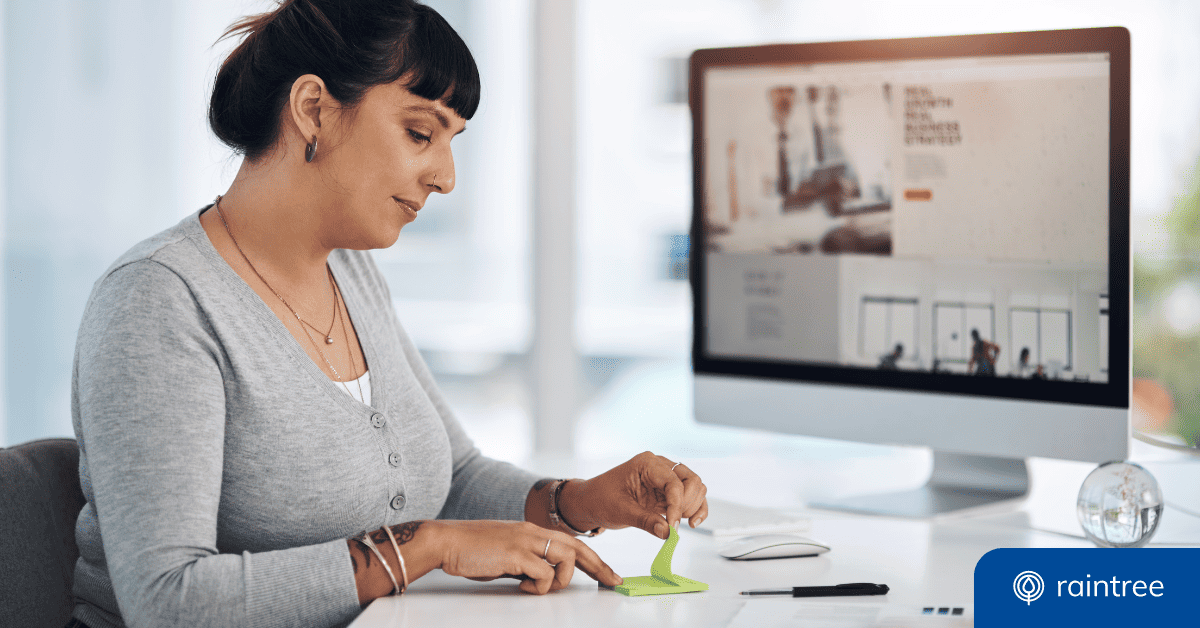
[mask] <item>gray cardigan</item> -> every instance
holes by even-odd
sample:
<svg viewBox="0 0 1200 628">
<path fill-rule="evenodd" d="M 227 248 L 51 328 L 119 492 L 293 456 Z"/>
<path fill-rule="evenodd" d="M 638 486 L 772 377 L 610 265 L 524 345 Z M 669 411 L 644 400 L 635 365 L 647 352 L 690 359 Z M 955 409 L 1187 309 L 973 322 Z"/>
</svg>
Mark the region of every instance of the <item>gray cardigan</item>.
<svg viewBox="0 0 1200 628">
<path fill-rule="evenodd" d="M 481 455 L 456 421 L 418 352 L 397 320 L 385 281 L 366 252 L 337 250 L 328 258 L 362 345 L 372 380 L 372 407 L 351 398 L 321 371 L 273 312 L 216 252 L 198 220 L 201 210 L 164 232 L 138 244 L 110 267 L 93 287 L 77 338 L 72 391 L 73 425 L 81 449 L 80 474 L 86 502 L 75 528 L 80 554 L 75 573 L 76 616 L 94 628 L 129 626 L 330 626 L 349 622 L 359 611 L 353 569 L 345 539 L 361 531 L 418 519 L 523 519 L 525 496 L 539 477 Z"/>
</svg>

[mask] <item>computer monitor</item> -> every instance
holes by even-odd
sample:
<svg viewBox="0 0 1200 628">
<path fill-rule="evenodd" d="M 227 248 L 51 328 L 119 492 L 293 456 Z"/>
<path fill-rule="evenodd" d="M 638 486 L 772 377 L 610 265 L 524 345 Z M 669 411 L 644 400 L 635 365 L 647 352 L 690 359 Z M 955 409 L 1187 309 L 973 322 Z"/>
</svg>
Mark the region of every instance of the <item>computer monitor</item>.
<svg viewBox="0 0 1200 628">
<path fill-rule="evenodd" d="M 690 58 L 690 102 L 693 118 L 694 201 L 691 270 L 694 304 L 693 354 L 695 415 L 699 421 L 871 443 L 929 446 L 934 452 L 934 472 L 925 488 L 900 494 L 860 497 L 827 506 L 918 517 L 1022 496 L 1028 491 L 1027 456 L 1099 462 L 1127 457 L 1130 436 L 1129 33 L 1121 27 L 1054 31 L 766 46 L 698 50 Z"/>
</svg>

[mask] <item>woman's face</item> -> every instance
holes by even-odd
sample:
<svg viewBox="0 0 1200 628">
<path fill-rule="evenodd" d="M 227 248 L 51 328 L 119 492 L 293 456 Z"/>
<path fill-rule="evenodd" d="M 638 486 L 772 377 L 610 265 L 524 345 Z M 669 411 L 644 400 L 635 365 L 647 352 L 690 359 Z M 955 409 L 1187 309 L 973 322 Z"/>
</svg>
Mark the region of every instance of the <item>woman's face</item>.
<svg viewBox="0 0 1200 628">
<path fill-rule="evenodd" d="M 371 87 L 352 113 L 335 118 L 329 137 L 319 142 L 316 157 L 329 197 L 332 222 L 327 231 L 332 239 L 331 248 L 373 249 L 392 246 L 404 226 L 415 220 L 431 192 L 449 193 L 455 186 L 455 172 L 450 140 L 465 129 L 465 120 L 442 102 L 428 100 L 411 93 L 399 82 Z"/>
</svg>

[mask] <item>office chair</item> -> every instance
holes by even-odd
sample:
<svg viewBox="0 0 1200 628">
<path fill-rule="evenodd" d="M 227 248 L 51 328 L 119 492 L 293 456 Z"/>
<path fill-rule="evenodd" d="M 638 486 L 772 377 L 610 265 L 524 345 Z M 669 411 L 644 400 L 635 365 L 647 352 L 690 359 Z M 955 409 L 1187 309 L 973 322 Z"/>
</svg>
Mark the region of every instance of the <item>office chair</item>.
<svg viewBox="0 0 1200 628">
<path fill-rule="evenodd" d="M 60 628 L 70 619 L 73 608 L 72 584 L 78 552 L 75 539 L 75 523 L 85 501 L 80 487 L 78 446 L 73 439 L 56 438 L 32 441 L 7 448 L 0 448 L 0 625 Z"/>
</svg>

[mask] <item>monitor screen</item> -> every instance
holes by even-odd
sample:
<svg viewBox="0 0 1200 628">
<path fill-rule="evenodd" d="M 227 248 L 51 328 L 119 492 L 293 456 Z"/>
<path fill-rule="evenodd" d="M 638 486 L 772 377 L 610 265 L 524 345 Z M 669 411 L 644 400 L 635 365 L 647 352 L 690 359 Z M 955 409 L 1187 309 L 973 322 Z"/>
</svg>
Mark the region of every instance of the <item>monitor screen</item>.
<svg viewBox="0 0 1200 628">
<path fill-rule="evenodd" d="M 697 372 L 1123 407 L 1128 401 L 1128 58 L 1114 70 L 1111 29 L 1088 29 L 1059 37 L 1042 33 L 755 47 L 699 51 L 692 58 L 695 182 L 693 279 L 696 329 L 693 360 Z"/>
</svg>

